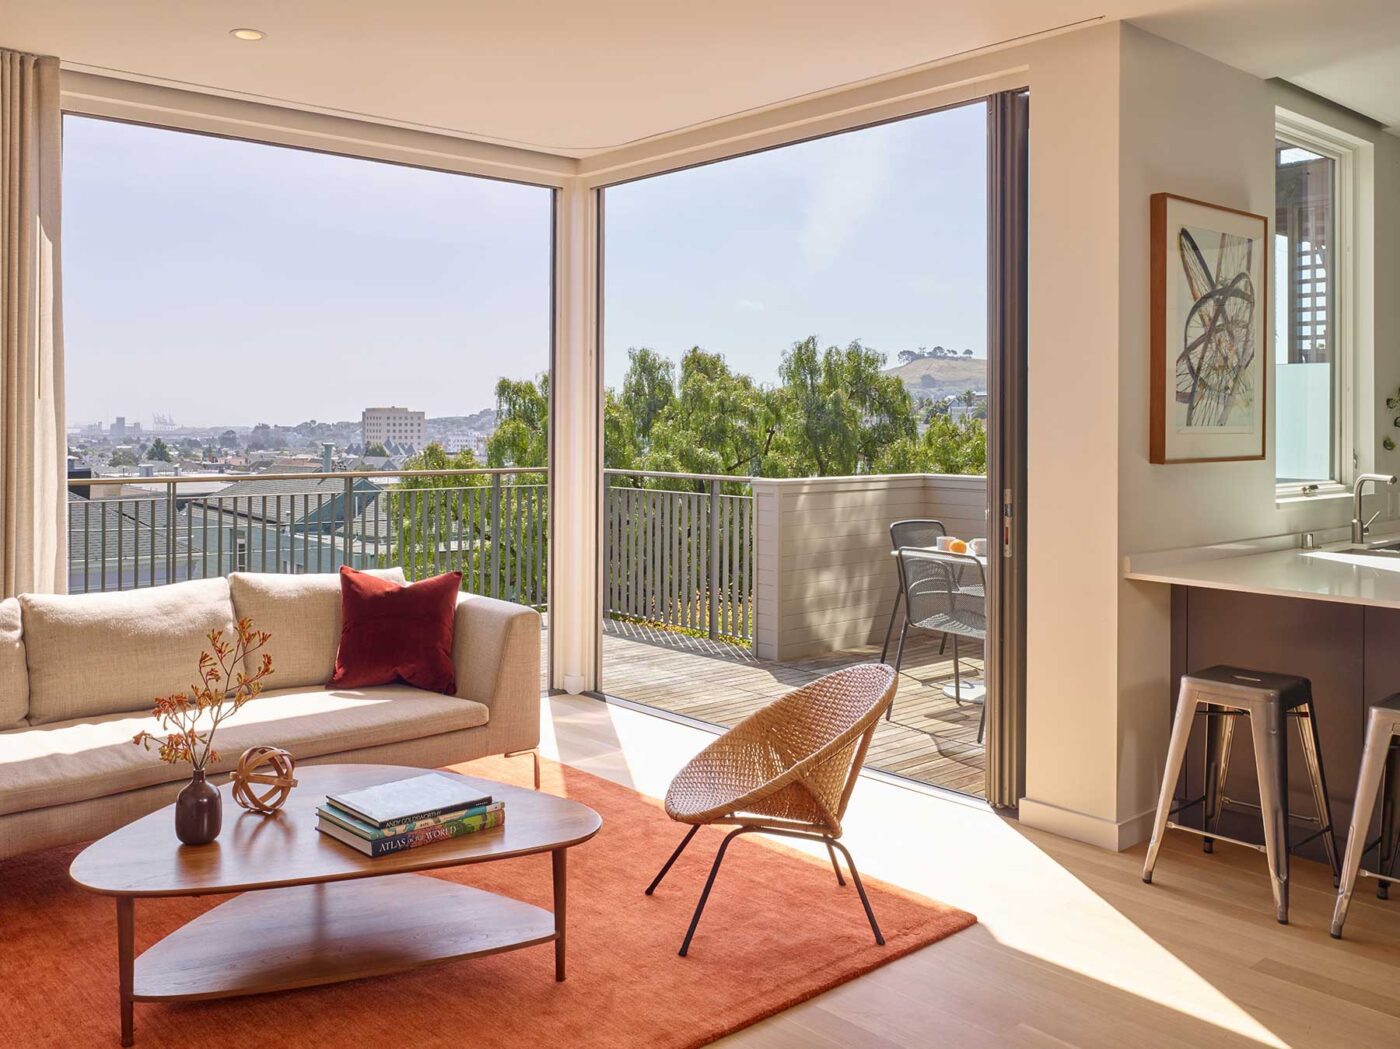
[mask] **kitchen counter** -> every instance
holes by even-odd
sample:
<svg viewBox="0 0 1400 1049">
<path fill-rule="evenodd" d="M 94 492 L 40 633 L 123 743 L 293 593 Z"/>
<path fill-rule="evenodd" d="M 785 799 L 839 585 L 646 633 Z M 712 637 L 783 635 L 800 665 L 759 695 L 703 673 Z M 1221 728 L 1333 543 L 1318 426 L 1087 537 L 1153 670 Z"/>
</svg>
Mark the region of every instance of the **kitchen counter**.
<svg viewBox="0 0 1400 1049">
<path fill-rule="evenodd" d="M 1134 580 L 1209 589 L 1400 609 L 1400 555 L 1350 551 L 1348 542 L 1311 550 L 1296 547 L 1232 554 L 1222 548 L 1130 556 L 1124 577 Z"/>
<path fill-rule="evenodd" d="M 1306 676 L 1310 681 L 1331 797 L 1333 822 L 1341 834 L 1350 817 L 1368 707 L 1400 690 L 1400 555 L 1353 549 L 1348 541 L 1302 550 L 1295 536 L 1284 536 L 1128 557 L 1123 571 L 1127 579 L 1171 587 L 1170 696 L 1184 673 L 1197 668 L 1226 664 Z M 1245 803 L 1258 800 L 1252 749 L 1235 742 L 1225 793 Z M 1181 798 L 1196 798 L 1204 792 L 1203 736 L 1198 732 L 1189 745 Z M 1246 840 L 1259 840 L 1258 812 L 1235 807 L 1222 816 L 1221 832 Z M 1289 801 L 1295 813 L 1312 814 L 1311 789 L 1301 761 L 1289 762 Z M 1398 535 L 1373 535 L 1372 546 L 1396 543 Z M 1322 858 L 1315 840 L 1302 849 L 1314 859 Z"/>
</svg>

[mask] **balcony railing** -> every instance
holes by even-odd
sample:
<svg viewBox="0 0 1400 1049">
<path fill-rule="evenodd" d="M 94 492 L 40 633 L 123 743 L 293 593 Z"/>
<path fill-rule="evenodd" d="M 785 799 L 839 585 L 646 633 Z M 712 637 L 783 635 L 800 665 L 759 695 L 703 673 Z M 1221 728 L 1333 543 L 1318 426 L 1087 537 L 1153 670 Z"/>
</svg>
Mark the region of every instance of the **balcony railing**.
<svg viewBox="0 0 1400 1049">
<path fill-rule="evenodd" d="M 69 592 L 124 590 L 183 580 L 216 577 L 240 570 L 284 573 L 335 572 L 343 563 L 360 569 L 401 565 L 410 580 L 457 569 L 468 591 L 542 607 L 547 603 L 547 471 L 508 468 L 469 470 L 279 474 L 70 479 L 69 512 Z"/>
<path fill-rule="evenodd" d="M 344 563 L 358 568 L 401 566 L 410 580 L 461 570 L 464 590 L 544 608 L 548 600 L 548 472 L 540 469 L 506 468 L 474 470 L 322 473 L 71 479 L 69 509 L 69 592 L 77 593 L 130 589 L 244 571 L 291 573 L 334 572 Z M 749 479 L 695 474 L 607 471 L 604 515 L 606 616 L 747 641 L 753 637 L 754 519 Z"/>
<path fill-rule="evenodd" d="M 678 629 L 745 641 L 753 638 L 754 526 L 751 478 L 648 471 L 606 470 L 604 529 L 605 613 L 610 618 L 656 623 Z"/>
</svg>

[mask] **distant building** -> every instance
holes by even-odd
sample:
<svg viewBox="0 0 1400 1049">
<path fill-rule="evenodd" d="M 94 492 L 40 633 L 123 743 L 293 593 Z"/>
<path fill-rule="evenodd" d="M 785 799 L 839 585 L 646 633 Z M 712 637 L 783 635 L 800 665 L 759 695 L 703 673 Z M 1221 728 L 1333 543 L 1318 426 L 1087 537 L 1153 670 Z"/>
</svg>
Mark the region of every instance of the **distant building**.
<svg viewBox="0 0 1400 1049">
<path fill-rule="evenodd" d="M 424 446 L 425 413 L 395 406 L 365 408 L 362 414 L 362 443 L 366 448 L 377 443 L 388 447 L 391 442 L 399 447 L 410 446 L 416 449 Z"/>
</svg>

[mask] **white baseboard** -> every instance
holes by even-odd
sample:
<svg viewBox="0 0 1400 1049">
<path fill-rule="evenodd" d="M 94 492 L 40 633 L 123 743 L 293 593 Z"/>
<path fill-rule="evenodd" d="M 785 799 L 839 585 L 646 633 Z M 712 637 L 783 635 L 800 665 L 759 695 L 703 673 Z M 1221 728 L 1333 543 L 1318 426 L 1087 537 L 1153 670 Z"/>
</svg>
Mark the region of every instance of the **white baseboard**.
<svg viewBox="0 0 1400 1049">
<path fill-rule="evenodd" d="M 1121 851 L 1146 840 L 1150 835 L 1155 810 L 1150 809 L 1124 820 L 1114 821 L 1024 797 L 1018 805 L 1018 820 L 1022 824 L 1113 851 Z"/>
</svg>

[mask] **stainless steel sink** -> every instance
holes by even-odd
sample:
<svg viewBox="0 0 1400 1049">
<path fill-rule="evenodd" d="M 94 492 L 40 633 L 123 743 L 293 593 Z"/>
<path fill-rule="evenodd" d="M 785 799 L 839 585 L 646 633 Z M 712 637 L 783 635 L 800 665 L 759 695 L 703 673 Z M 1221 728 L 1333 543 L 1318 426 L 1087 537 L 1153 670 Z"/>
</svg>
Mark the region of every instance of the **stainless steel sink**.
<svg viewBox="0 0 1400 1049">
<path fill-rule="evenodd" d="M 1372 544 L 1354 545 L 1344 548 L 1342 552 L 1362 555 L 1392 557 L 1400 557 L 1400 540 L 1391 540 Z"/>
</svg>

